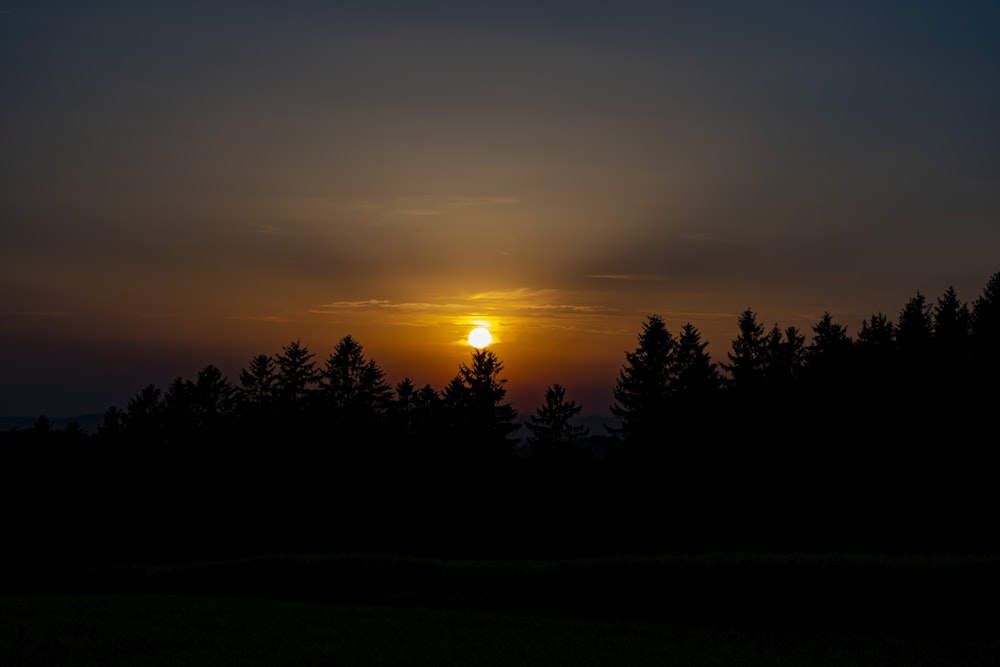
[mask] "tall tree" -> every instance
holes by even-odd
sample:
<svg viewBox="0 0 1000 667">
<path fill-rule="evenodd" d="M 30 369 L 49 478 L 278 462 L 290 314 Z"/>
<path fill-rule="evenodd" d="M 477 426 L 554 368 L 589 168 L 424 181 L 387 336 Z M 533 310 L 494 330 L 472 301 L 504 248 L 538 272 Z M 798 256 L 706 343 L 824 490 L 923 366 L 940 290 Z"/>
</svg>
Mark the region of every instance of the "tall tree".
<svg viewBox="0 0 1000 667">
<path fill-rule="evenodd" d="M 358 425 L 363 424 L 369 427 L 384 420 L 391 398 L 392 388 L 386 380 L 384 373 L 374 360 L 366 359 L 362 345 L 348 334 L 338 342 L 320 373 L 320 391 L 325 408 L 332 411 L 334 416 L 343 421 L 349 420 Z"/>
<path fill-rule="evenodd" d="M 870 405 L 877 396 L 884 396 L 895 391 L 897 355 L 896 344 L 896 331 L 894 323 L 883 313 L 875 313 L 868 319 L 863 320 L 855 343 L 859 368 L 866 374 L 866 380 L 857 386 L 861 403 Z"/>
<path fill-rule="evenodd" d="M 897 321 L 896 332 L 897 364 L 897 387 L 900 392 L 911 399 L 928 405 L 932 402 L 927 392 L 932 388 L 934 381 L 931 365 L 931 354 L 933 339 L 933 322 L 931 308 L 923 294 L 919 292 L 909 299 L 901 310 Z"/>
<path fill-rule="evenodd" d="M 191 386 L 192 401 L 196 422 L 200 429 L 208 431 L 217 431 L 225 426 L 234 411 L 236 390 L 219 368 L 212 364 L 208 364 L 200 370 Z"/>
<path fill-rule="evenodd" d="M 397 436 L 409 441 L 428 440 L 432 434 L 432 427 L 437 416 L 440 397 L 437 392 L 428 384 L 418 389 L 410 378 L 406 377 L 395 386 L 395 398 L 391 403 L 389 409 L 390 420 Z"/>
<path fill-rule="evenodd" d="M 933 344 L 935 361 L 938 367 L 939 381 L 950 383 L 963 380 L 968 367 L 971 331 L 971 315 L 968 305 L 959 299 L 954 287 L 950 286 L 938 299 L 933 311 Z"/>
<path fill-rule="evenodd" d="M 854 344 L 843 325 L 834 322 L 830 312 L 824 312 L 823 316 L 813 327 L 813 338 L 806 351 L 806 362 L 808 370 L 815 380 L 826 381 L 846 371 L 851 363 Z"/>
<path fill-rule="evenodd" d="M 161 442 L 163 438 L 163 414 L 164 408 L 162 391 L 154 384 L 148 384 L 128 401 L 124 420 L 126 432 L 131 441 L 137 444 L 155 444 Z"/>
<path fill-rule="evenodd" d="M 197 422 L 195 413 L 193 384 L 179 376 L 173 379 L 163 394 L 162 403 L 162 413 L 163 427 L 166 440 L 172 444 L 188 442 L 197 437 Z"/>
<path fill-rule="evenodd" d="M 782 402 L 795 393 L 801 382 L 806 358 L 805 336 L 793 325 L 782 330 L 776 323 L 766 337 L 764 347 L 764 380 L 769 392 Z"/>
<path fill-rule="evenodd" d="M 738 317 L 739 336 L 732 340 L 732 349 L 727 355 L 730 363 L 721 365 L 728 372 L 727 387 L 745 400 L 760 398 L 766 375 L 767 353 L 767 343 L 764 326 L 758 322 L 756 314 L 748 307 Z"/>
<path fill-rule="evenodd" d="M 992 386 L 999 386 L 995 379 L 1000 372 L 1000 271 L 990 277 L 980 296 L 974 300 L 971 313 L 971 336 L 973 349 L 977 361 L 994 380 Z"/>
<path fill-rule="evenodd" d="M 572 424 L 571 420 L 580 414 L 582 406 L 573 401 L 567 401 L 565 397 L 565 388 L 559 384 L 554 384 L 547 389 L 544 404 L 538 408 L 535 414 L 530 416 L 526 426 L 530 433 L 528 443 L 534 455 L 542 457 L 554 457 L 565 455 L 579 447 L 582 438 L 588 434 L 589 430 L 586 426 Z"/>
<path fill-rule="evenodd" d="M 870 319 L 863 320 L 856 343 L 859 347 L 873 350 L 878 349 L 887 351 L 895 345 L 896 332 L 894 323 L 885 315 L 881 313 L 872 314 Z"/>
<path fill-rule="evenodd" d="M 855 379 L 855 345 L 844 326 L 835 322 L 829 312 L 824 312 L 820 320 L 812 327 L 813 337 L 806 351 L 805 379 L 809 402 L 798 413 L 810 423 L 825 423 L 846 429 L 854 413 L 851 404 L 853 397 L 852 389 Z M 837 438 L 833 430 L 827 428 L 822 437 Z"/>
<path fill-rule="evenodd" d="M 310 396 L 320 375 L 315 362 L 313 353 L 299 341 L 295 340 L 284 346 L 276 358 L 278 366 L 278 377 L 277 384 L 278 394 L 284 409 L 295 408 L 301 410 L 305 408 L 307 400 Z"/>
<path fill-rule="evenodd" d="M 898 319 L 896 329 L 896 337 L 897 345 L 906 363 L 915 364 L 925 361 L 930 349 L 933 338 L 933 325 L 931 307 L 927 302 L 925 296 L 918 291 L 915 295 L 909 299 L 901 310 Z"/>
<path fill-rule="evenodd" d="M 260 354 L 251 358 L 249 368 L 241 369 L 239 378 L 240 384 L 239 392 L 240 402 L 258 411 L 268 411 L 276 399 L 278 382 L 277 363 L 273 357 L 265 354 Z"/>
<path fill-rule="evenodd" d="M 516 421 L 517 412 L 510 403 L 505 402 L 507 379 L 501 377 L 504 365 L 497 355 L 491 350 L 485 348 L 473 352 L 470 365 L 460 364 L 458 372 L 444 390 L 443 407 L 447 413 L 451 431 L 450 436 L 461 441 L 470 440 L 479 448 L 478 453 L 489 458 L 509 455 L 517 441 L 512 435 L 521 427 Z"/>
<path fill-rule="evenodd" d="M 686 323 L 682 329 L 670 362 L 672 367 L 673 382 L 674 388 L 671 394 L 686 406 L 695 406 L 717 401 L 722 381 L 716 365 L 707 352 L 708 341 L 702 341 L 700 331 L 690 323 Z"/>
<path fill-rule="evenodd" d="M 643 450 L 650 447 L 664 436 L 664 412 L 669 396 L 674 389 L 675 371 L 673 360 L 677 344 L 661 316 L 654 314 L 647 317 L 638 336 L 638 344 L 634 351 L 625 353 L 626 362 L 620 370 L 613 394 L 615 402 L 609 407 L 612 415 L 618 419 L 620 426 L 609 429 L 621 440 L 624 447 L 634 450 Z"/>
</svg>

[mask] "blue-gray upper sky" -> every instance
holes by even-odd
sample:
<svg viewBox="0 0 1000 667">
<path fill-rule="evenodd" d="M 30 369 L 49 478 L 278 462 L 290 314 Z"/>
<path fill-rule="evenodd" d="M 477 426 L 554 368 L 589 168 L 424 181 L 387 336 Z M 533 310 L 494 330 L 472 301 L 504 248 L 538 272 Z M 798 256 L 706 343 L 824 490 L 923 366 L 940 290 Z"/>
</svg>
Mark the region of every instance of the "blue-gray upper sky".
<svg viewBox="0 0 1000 667">
<path fill-rule="evenodd" d="M 723 360 L 742 310 L 750 306 L 764 323 L 809 329 L 827 311 L 853 334 L 875 312 L 893 316 L 918 290 L 933 301 L 950 285 L 971 302 L 1000 264 L 1000 4 L 987 2 L 570 3 L 370 2 L 0 2 L 0 414 L 78 414 L 123 404 L 139 389 L 216 363 L 234 380 L 249 358 L 299 338 L 322 359 L 340 337 L 351 333 L 396 382 L 406 376 L 441 387 L 466 357 L 459 342 L 473 321 L 490 322 L 517 407 L 527 413 L 542 403 L 545 386 L 559 382 L 591 412 L 604 412 L 616 374 L 646 315 L 660 313 L 674 331 L 692 321 Z"/>
</svg>

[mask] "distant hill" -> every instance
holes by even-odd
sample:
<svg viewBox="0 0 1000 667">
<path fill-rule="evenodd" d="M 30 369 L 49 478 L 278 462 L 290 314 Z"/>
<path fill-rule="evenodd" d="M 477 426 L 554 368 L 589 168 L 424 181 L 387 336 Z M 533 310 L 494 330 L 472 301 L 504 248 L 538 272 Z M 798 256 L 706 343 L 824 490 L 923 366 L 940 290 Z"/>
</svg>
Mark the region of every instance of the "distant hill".
<svg viewBox="0 0 1000 667">
<path fill-rule="evenodd" d="M 50 417 L 46 415 L 56 429 L 63 429 L 69 422 L 76 421 L 85 432 L 90 433 L 95 433 L 99 424 L 103 421 L 104 414 L 88 414 L 71 417 Z M 14 416 L 0 416 L 0 431 L 4 431 L 12 429 L 27 429 L 32 427 L 38 419 L 38 417 Z"/>
</svg>

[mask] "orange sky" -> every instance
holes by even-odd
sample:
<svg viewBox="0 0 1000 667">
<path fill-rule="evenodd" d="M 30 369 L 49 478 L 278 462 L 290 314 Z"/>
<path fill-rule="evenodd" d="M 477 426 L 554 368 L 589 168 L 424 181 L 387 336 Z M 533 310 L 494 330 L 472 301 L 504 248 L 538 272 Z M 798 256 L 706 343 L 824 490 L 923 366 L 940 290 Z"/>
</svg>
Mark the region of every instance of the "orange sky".
<svg viewBox="0 0 1000 667">
<path fill-rule="evenodd" d="M 0 414 L 80 415 L 122 405 L 146 383 L 164 384 L 213 362 L 234 381 L 251 357 L 299 339 L 323 360 L 342 336 L 352 334 L 395 383 L 405 377 L 442 388 L 472 351 L 462 342 L 476 319 L 490 322 L 515 406 L 525 414 L 541 404 L 546 386 L 559 382 L 588 412 L 606 413 L 615 377 L 647 314 L 660 313 L 674 333 L 689 321 L 699 328 L 715 360 L 725 360 L 740 311 L 750 306 L 764 324 L 809 330 L 827 310 L 853 334 L 875 312 L 894 316 L 917 290 L 934 300 L 950 286 L 971 302 L 1000 267 L 1000 106 L 996 8 L 913 2 L 883 7 L 846 3 L 809 13 L 796 2 L 764 12 L 735 3 L 681 10 L 640 3 L 509 4 L 487 8 L 458 3 L 344 5 L 193 3 L 157 4 L 12 3 L 0 13 L 0 78 L 6 102 L 0 110 L 0 368 Z"/>
</svg>

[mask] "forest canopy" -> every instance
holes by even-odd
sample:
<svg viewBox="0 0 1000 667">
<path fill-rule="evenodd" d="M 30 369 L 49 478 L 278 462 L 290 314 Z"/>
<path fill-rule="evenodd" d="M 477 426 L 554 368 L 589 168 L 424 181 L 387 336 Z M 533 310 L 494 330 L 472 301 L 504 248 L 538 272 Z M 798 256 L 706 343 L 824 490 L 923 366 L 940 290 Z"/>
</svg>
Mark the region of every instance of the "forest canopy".
<svg viewBox="0 0 1000 667">
<path fill-rule="evenodd" d="M 592 432 L 578 421 L 583 408 L 561 382 L 551 384 L 536 411 L 522 417 L 507 400 L 503 360 L 490 348 L 476 349 L 445 387 L 417 386 L 408 378 L 391 386 L 377 362 L 367 357 L 361 342 L 347 334 L 323 360 L 299 340 L 249 359 L 234 383 L 211 363 L 192 377 L 140 388 L 124 407 L 110 406 L 94 434 L 74 424 L 58 429 L 43 415 L 30 428 L 12 428 L 0 433 L 7 469 L 20 471 L 6 491 L 48 488 L 65 501 L 108 502 L 107 494 L 132 498 L 154 515 L 184 508 L 194 526 L 220 508 L 219 498 L 241 499 L 244 515 L 227 519 L 272 547 L 291 537 L 315 548 L 362 544 L 465 545 L 505 543 L 539 548 L 722 548 L 995 549 L 1000 543 L 984 526 L 996 507 L 990 465 L 996 440 L 995 411 L 1000 396 L 1000 277 L 997 272 L 970 305 L 950 289 L 932 301 L 918 291 L 894 316 L 873 312 L 854 338 L 826 312 L 807 332 L 762 322 L 750 307 L 740 313 L 726 358 L 713 361 L 697 328 L 690 322 L 677 326 L 652 313 L 641 324 L 634 350 L 626 353 L 608 406 L 616 421 L 604 432 Z M 303 528 L 338 501 L 354 508 L 335 537 Z M 178 482 L 189 490 L 183 503 L 175 495 Z M 268 530 L 248 525 L 267 514 Z"/>
</svg>

